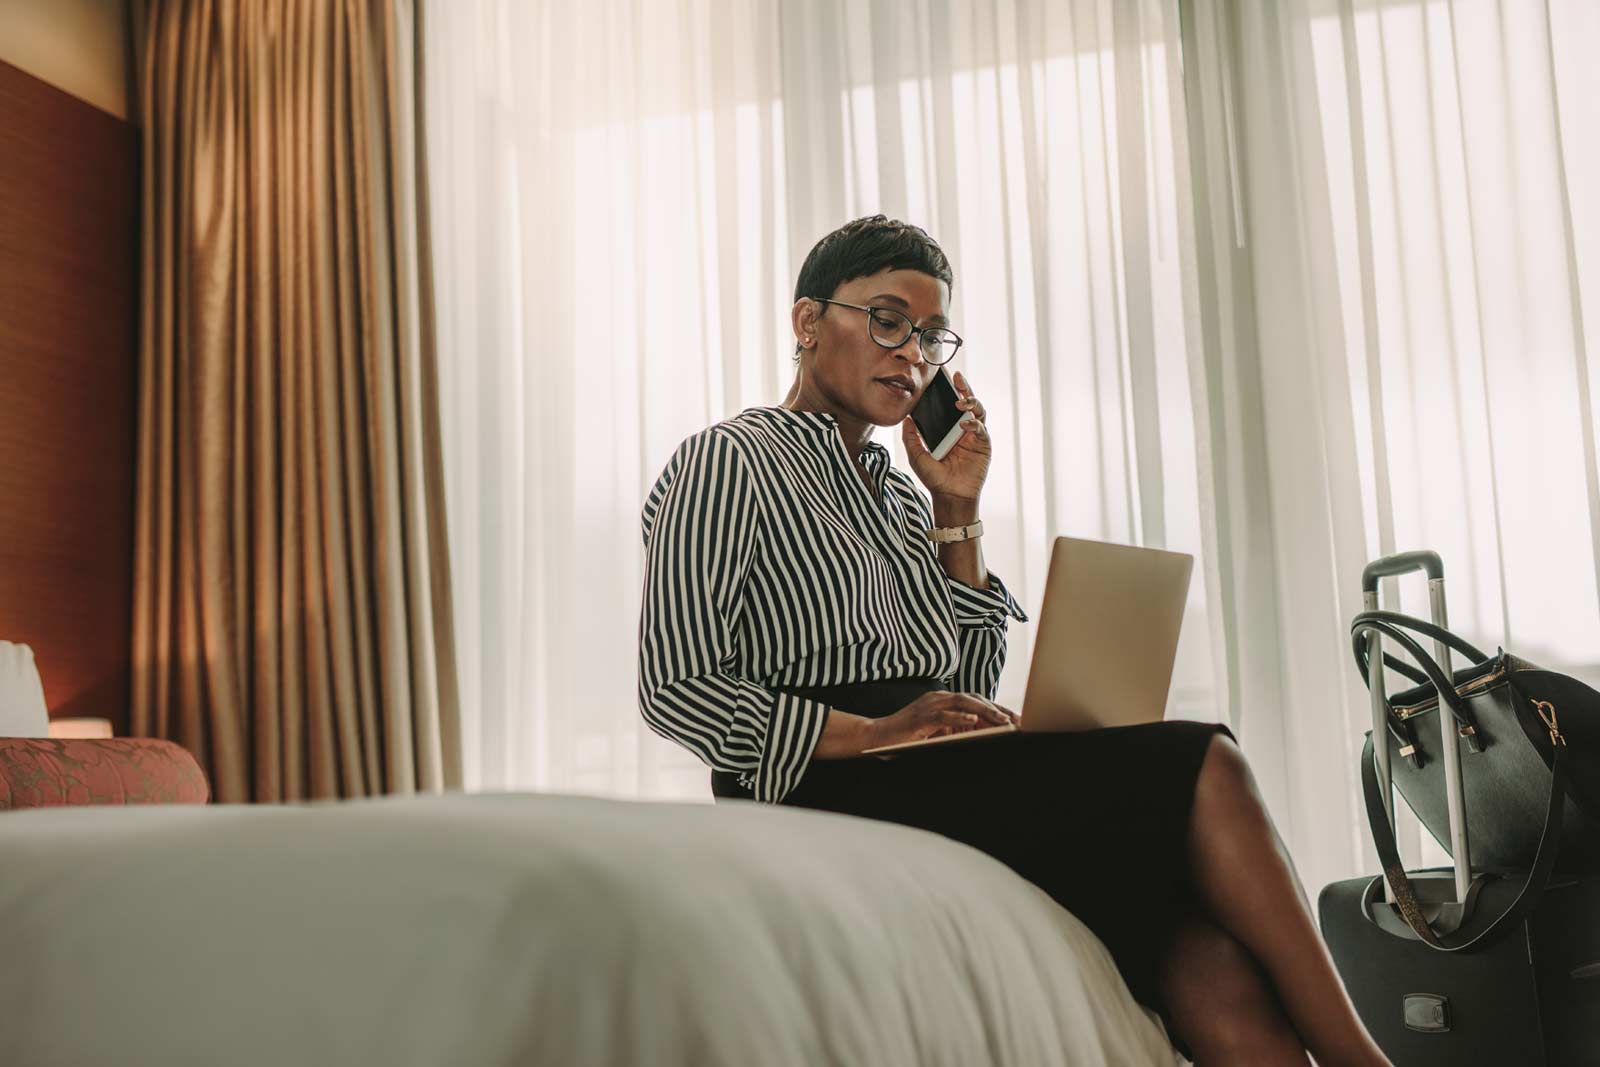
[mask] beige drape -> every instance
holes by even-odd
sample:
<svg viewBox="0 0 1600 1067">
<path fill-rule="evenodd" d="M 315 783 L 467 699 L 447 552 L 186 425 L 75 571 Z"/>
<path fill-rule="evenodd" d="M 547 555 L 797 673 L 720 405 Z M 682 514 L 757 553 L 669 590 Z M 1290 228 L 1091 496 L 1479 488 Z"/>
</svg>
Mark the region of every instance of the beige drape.
<svg viewBox="0 0 1600 1067">
<path fill-rule="evenodd" d="M 177 740 L 201 759 L 219 801 L 270 801 L 459 788 L 459 728 L 442 492 L 426 193 L 420 161 L 418 14 L 407 0 L 135 0 L 132 10 L 143 130 L 142 291 L 132 732 Z"/>
</svg>

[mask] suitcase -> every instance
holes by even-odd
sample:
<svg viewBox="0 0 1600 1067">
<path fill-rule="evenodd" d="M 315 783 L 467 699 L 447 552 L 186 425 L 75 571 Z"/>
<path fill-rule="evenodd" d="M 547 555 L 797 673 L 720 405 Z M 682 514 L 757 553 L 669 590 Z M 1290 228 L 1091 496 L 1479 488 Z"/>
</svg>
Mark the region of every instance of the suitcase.
<svg viewBox="0 0 1600 1067">
<path fill-rule="evenodd" d="M 1360 1016 L 1381 1048 L 1398 1065 L 1600 1067 L 1600 876 L 1581 873 L 1553 874 L 1553 857 L 1540 853 L 1528 868 L 1471 867 L 1460 740 L 1452 717 L 1440 713 L 1437 750 L 1444 775 L 1452 867 L 1410 874 L 1410 883 L 1435 944 L 1426 944 L 1395 906 L 1392 887 L 1382 875 L 1335 882 L 1323 889 L 1318 902 L 1320 929 Z M 1391 728 L 1384 687 L 1380 633 L 1367 633 L 1373 725 L 1362 756 L 1364 788 L 1381 858 L 1395 869 L 1389 744 L 1372 742 Z M 1441 562 L 1434 553 L 1406 553 L 1369 564 L 1363 576 L 1365 610 L 1376 611 L 1378 579 L 1422 569 L 1428 573 L 1432 620 L 1437 627 L 1447 627 Z M 1445 642 L 1435 641 L 1435 656 L 1444 678 L 1454 680 Z M 1545 838 L 1560 839 L 1559 813 L 1547 818 Z"/>
<path fill-rule="evenodd" d="M 1385 927 L 1373 918 L 1373 909 L 1387 909 L 1381 877 L 1337 881 L 1324 888 L 1317 903 L 1322 932 L 1357 1012 L 1380 1047 L 1398 1067 L 1542 1067 L 1593 1067 L 1600 1064 L 1600 879 L 1570 879 L 1551 884 L 1530 916 L 1473 953 L 1443 953 L 1425 945 L 1400 922 Z M 1502 877 L 1482 884 L 1477 906 L 1503 911 L 1521 881 Z M 1454 879 L 1452 869 L 1420 872 L 1444 880 Z"/>
</svg>

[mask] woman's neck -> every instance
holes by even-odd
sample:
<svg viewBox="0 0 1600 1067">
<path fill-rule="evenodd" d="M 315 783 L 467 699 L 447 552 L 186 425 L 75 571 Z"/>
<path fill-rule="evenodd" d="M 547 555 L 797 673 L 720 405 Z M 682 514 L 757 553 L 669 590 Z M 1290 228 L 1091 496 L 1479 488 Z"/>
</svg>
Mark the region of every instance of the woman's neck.
<svg viewBox="0 0 1600 1067">
<path fill-rule="evenodd" d="M 798 375 L 781 406 L 790 410 L 826 413 L 834 416 L 847 451 L 853 461 L 858 462 L 862 452 L 871 440 L 874 424 L 844 412 L 805 386 Z"/>
</svg>

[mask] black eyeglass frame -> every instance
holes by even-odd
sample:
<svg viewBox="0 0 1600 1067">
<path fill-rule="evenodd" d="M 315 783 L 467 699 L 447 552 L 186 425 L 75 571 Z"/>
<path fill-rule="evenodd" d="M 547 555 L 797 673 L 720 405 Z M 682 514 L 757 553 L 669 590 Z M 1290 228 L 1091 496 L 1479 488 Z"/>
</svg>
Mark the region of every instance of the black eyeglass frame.
<svg viewBox="0 0 1600 1067">
<path fill-rule="evenodd" d="M 904 313 L 892 307 L 878 306 L 863 306 L 826 298 L 813 298 L 818 303 L 839 305 L 866 312 L 870 317 L 879 312 L 886 312 L 895 315 L 906 323 L 908 331 L 896 344 L 888 344 L 881 340 L 873 333 L 870 321 L 868 325 L 869 338 L 881 347 L 892 350 L 901 347 L 913 336 L 917 336 L 917 346 L 925 361 L 936 367 L 952 361 L 964 342 L 961 336 L 946 327 L 919 327 Z M 955 343 L 948 359 L 936 361 L 930 360 L 922 338 L 929 333 L 946 335 Z"/>
</svg>

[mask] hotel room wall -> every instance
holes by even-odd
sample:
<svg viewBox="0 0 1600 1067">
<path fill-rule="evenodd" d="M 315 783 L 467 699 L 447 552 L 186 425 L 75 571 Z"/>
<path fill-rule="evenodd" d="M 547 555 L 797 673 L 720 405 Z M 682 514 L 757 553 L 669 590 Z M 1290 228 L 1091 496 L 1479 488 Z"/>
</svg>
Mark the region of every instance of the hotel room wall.
<svg viewBox="0 0 1600 1067">
<path fill-rule="evenodd" d="M 86 715 L 110 718 L 119 734 L 127 729 L 133 537 L 135 393 L 137 345 L 139 138 L 134 126 L 7 63 L 0 61 L 0 640 L 23 641 L 34 647 L 52 717 Z"/>
<path fill-rule="evenodd" d="M 129 116 L 130 41 L 128 0 L 0 0 L 0 59 L 123 120 Z"/>
</svg>

